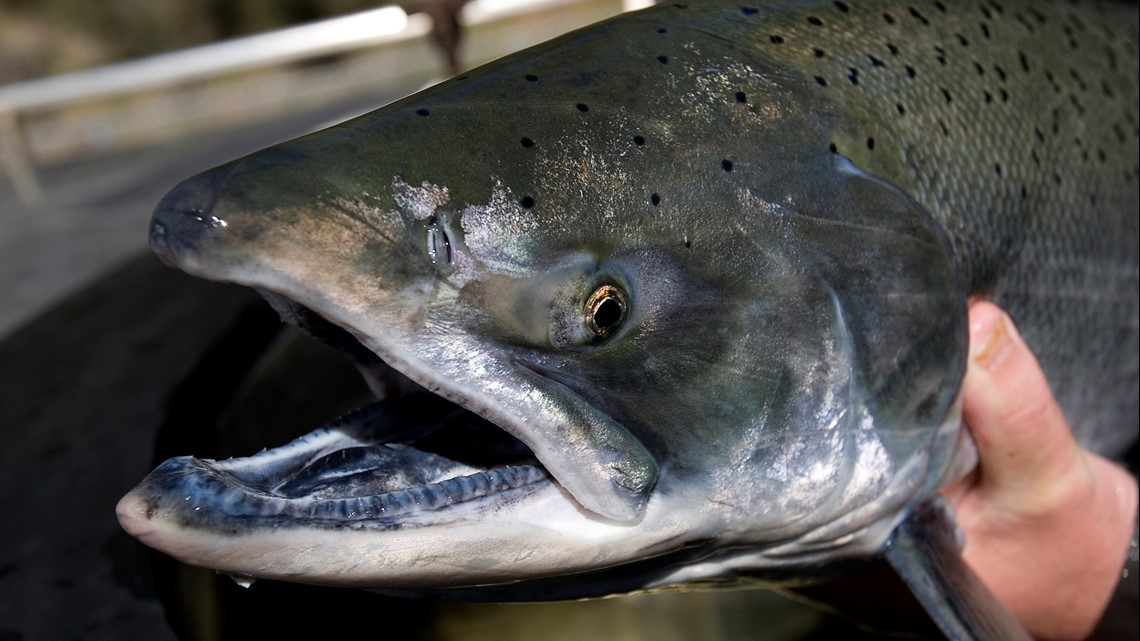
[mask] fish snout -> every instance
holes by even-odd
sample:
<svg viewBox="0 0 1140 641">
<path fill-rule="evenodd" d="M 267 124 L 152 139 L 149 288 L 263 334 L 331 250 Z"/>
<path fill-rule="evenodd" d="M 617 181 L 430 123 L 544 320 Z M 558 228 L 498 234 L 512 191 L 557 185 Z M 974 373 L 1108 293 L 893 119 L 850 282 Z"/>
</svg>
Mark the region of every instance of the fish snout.
<svg viewBox="0 0 1140 641">
<path fill-rule="evenodd" d="M 181 259 L 187 252 L 195 252 L 207 236 L 229 226 L 226 221 L 215 214 L 215 207 L 235 166 L 231 164 L 202 173 L 184 181 L 171 190 L 159 203 L 152 216 L 149 232 L 150 248 L 165 262 L 175 265 L 181 264 Z"/>
</svg>

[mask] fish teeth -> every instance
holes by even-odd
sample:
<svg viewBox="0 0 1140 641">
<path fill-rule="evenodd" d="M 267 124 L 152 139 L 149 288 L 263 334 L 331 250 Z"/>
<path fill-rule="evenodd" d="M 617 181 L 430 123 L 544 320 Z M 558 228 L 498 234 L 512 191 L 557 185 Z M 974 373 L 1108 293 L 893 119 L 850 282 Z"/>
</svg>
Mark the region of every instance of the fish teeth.
<svg viewBox="0 0 1140 641">
<path fill-rule="evenodd" d="M 450 478 L 435 482 L 373 495 L 336 498 L 285 498 L 246 484 L 236 476 L 198 459 L 184 457 L 168 461 L 151 475 L 154 483 L 165 487 L 173 495 L 183 497 L 168 509 L 185 513 L 193 520 L 216 518 L 304 519 L 327 525 L 354 523 L 360 526 L 401 516 L 438 510 L 482 497 L 551 481 L 545 469 L 535 464 L 511 465 Z"/>
<path fill-rule="evenodd" d="M 436 510 L 493 494 L 512 490 L 550 479 L 544 469 L 536 465 L 518 465 L 504 467 L 448 479 L 438 482 L 366 497 L 318 500 L 256 499 L 246 496 L 246 500 L 262 501 L 275 506 L 262 505 L 258 511 L 261 515 L 304 516 L 321 521 L 354 522 L 369 521 Z"/>
</svg>

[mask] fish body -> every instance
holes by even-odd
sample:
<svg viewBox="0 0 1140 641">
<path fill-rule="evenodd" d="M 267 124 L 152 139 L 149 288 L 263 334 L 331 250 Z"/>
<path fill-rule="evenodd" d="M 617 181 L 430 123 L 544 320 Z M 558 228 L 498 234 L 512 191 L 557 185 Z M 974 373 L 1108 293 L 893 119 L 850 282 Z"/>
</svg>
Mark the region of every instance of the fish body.
<svg viewBox="0 0 1140 641">
<path fill-rule="evenodd" d="M 900 522 L 975 464 L 972 445 L 961 421 L 959 390 L 966 359 L 966 300 L 987 297 L 1007 308 L 1037 352 L 1082 443 L 1110 455 L 1135 442 L 1137 409 L 1137 15 L 1134 8 L 1063 3 L 713 2 L 665 4 L 596 25 L 481 68 L 349 122 L 227 164 L 179 185 L 157 208 L 151 245 L 165 260 L 195 275 L 260 288 L 288 321 L 341 346 L 361 362 L 384 400 L 287 446 L 221 463 L 185 457 L 166 462 L 119 503 L 120 520 L 130 533 L 177 558 L 238 575 L 399 590 L 474 589 L 498 598 L 573 598 L 683 583 L 798 582 L 825 575 L 843 561 L 878 555 Z M 518 439 L 485 447 L 490 432 Z"/>
</svg>

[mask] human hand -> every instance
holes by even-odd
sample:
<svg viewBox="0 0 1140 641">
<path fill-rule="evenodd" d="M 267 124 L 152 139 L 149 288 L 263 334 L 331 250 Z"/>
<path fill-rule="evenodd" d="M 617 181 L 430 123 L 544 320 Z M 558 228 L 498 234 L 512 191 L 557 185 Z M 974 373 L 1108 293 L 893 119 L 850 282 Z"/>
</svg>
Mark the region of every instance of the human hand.
<svg viewBox="0 0 1140 641">
<path fill-rule="evenodd" d="M 1037 362 L 1007 316 L 993 304 L 978 301 L 969 311 L 970 359 L 963 386 L 964 417 L 978 447 L 979 466 L 975 473 L 943 492 L 955 505 L 957 519 L 966 533 L 965 560 L 988 587 L 1037 639 L 1083 639 L 1091 633 L 1120 579 L 1126 548 L 1137 516 L 1137 483 L 1126 470 L 1078 446 Z"/>
</svg>

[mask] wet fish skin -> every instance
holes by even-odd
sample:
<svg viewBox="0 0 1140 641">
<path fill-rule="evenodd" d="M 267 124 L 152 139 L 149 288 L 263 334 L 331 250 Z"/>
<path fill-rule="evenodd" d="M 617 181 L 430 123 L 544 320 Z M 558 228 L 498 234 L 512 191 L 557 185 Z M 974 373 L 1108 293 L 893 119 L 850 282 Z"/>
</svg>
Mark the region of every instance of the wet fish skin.
<svg viewBox="0 0 1140 641">
<path fill-rule="evenodd" d="M 819 96 L 831 104 L 836 115 L 828 143 L 862 168 L 901 187 L 929 209 L 950 238 L 969 294 L 995 301 L 1013 316 L 1041 361 L 1069 419 L 1087 447 L 1119 455 L 1136 436 L 1118 426 L 1133 423 L 1138 412 L 1136 367 L 1117 355 L 1137 352 L 1137 285 L 1138 99 L 1137 11 L 1134 3 L 992 2 L 821 2 L 771 10 L 757 28 L 748 28 L 752 41 L 819 85 Z"/>
<path fill-rule="evenodd" d="M 170 522 L 146 521 L 148 543 L 197 563 L 239 572 L 323 582 L 415 587 L 499 582 L 563 575 L 669 553 L 691 542 L 741 551 L 647 578 L 643 585 L 727 575 L 805 577 L 838 558 L 873 554 L 910 505 L 930 497 L 964 460 L 956 397 L 965 359 L 966 296 L 990 297 L 1008 309 L 1039 354 L 1069 418 L 1086 445 L 1111 454 L 1136 439 L 1137 385 L 1136 11 L 1055 3 L 807 3 L 776 7 L 711 1 L 668 5 L 599 25 L 512 57 L 343 125 L 230 164 L 176 189 L 157 211 L 151 241 L 164 258 L 195 274 L 274 290 L 349 328 L 385 359 L 426 386 L 490 418 L 525 441 L 586 514 L 555 511 L 556 496 L 527 497 L 560 515 L 542 526 L 583 535 L 535 542 L 509 519 L 484 544 L 462 536 L 472 517 L 458 510 L 419 518 L 407 531 L 432 532 L 432 519 L 453 520 L 434 543 L 471 562 L 462 576 L 419 560 L 431 553 L 362 532 L 311 533 L 292 523 L 293 546 L 321 539 L 329 559 L 272 551 L 273 537 L 235 540 L 280 566 L 240 567 L 241 549 L 219 560 L 209 530 L 178 538 L 195 523 L 172 506 Z M 625 287 L 633 301 L 621 332 L 605 343 L 576 342 L 575 304 L 600 282 Z M 338 539 L 384 559 L 374 573 L 335 562 Z M 132 498 L 163 504 L 144 483 Z"/>
</svg>

